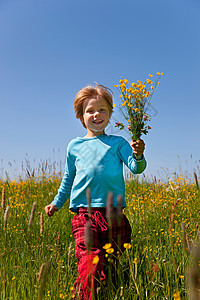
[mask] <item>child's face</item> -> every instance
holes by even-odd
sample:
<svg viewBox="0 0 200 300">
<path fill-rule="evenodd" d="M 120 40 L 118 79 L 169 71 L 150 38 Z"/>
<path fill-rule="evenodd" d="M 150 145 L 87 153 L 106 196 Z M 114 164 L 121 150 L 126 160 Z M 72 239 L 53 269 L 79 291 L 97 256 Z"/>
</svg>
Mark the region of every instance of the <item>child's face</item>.
<svg viewBox="0 0 200 300">
<path fill-rule="evenodd" d="M 86 100 L 84 103 L 83 108 L 83 120 L 86 126 L 88 132 L 87 137 L 91 137 L 103 134 L 105 129 L 108 124 L 110 116 L 108 106 L 105 99 L 103 98 L 95 99 L 91 98 L 93 99 Z"/>
</svg>

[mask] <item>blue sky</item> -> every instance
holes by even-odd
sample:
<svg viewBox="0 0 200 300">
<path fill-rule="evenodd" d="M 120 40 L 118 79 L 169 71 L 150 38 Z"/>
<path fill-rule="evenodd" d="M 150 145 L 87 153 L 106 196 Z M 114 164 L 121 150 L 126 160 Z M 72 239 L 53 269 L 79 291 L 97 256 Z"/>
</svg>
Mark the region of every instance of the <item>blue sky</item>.
<svg viewBox="0 0 200 300">
<path fill-rule="evenodd" d="M 152 104 L 156 111 L 150 124 L 152 128 L 148 136 L 143 137 L 146 144 L 145 155 L 149 164 L 144 174 L 159 176 L 165 170 L 179 170 L 191 172 L 196 168 L 200 159 L 199 117 L 200 105 L 199 93 L 200 47 L 199 20 L 200 6 L 199 0 L 169 0 L 165 1 L 105 0 L 98 1 L 90 0 L 33 0 L 0 0 L 0 106 L 1 110 L 0 125 L 0 177 L 4 176 L 6 171 L 17 174 L 21 169 L 21 163 L 27 156 L 34 168 L 40 160 L 64 161 L 66 146 L 72 138 L 85 135 L 85 130 L 75 117 L 73 107 L 74 96 L 80 88 L 95 81 L 111 88 L 114 93 L 114 102 L 119 104 L 118 92 L 114 87 L 122 76 L 131 81 L 145 80 L 149 73 L 154 74 L 158 71 L 164 73 L 160 86 L 152 100 Z M 108 133 L 122 134 L 125 138 L 130 139 L 126 132 L 118 132 L 114 126 L 119 117 L 116 110 L 108 129 Z"/>
</svg>

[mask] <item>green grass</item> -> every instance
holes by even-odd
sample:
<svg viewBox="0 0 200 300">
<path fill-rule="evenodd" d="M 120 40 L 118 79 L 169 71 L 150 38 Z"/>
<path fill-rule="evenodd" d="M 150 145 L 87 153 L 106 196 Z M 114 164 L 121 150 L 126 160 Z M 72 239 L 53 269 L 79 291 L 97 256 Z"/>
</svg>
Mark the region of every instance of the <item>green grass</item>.
<svg viewBox="0 0 200 300">
<path fill-rule="evenodd" d="M 101 287 L 100 299 L 188 299 L 188 293 L 186 283 L 187 269 L 192 267 L 193 261 L 190 249 L 199 239 L 200 192 L 196 185 L 187 181 L 181 176 L 176 176 L 173 181 L 163 184 L 159 182 L 148 183 L 136 180 L 129 180 L 126 185 L 126 193 L 127 207 L 125 211 L 132 228 L 132 246 L 130 250 L 126 250 L 122 256 L 117 271 L 118 275 L 118 285 L 113 285 L 111 275 L 109 282 Z M 45 215 L 44 207 L 51 202 L 59 186 L 60 180 L 57 176 L 47 177 L 43 176 L 39 178 L 29 178 L 25 180 L 0 182 L 0 193 L 5 187 L 6 197 L 6 203 L 10 205 L 9 217 L 6 226 L 4 220 L 4 209 L 0 207 L 0 296 L 1 300 L 46 299 L 71 299 L 71 289 L 77 276 L 77 264 L 74 252 L 74 242 L 71 230 L 71 220 L 74 215 L 68 211 L 68 203 L 50 219 Z M 48 262 L 50 263 L 43 295 L 43 288 L 37 278 L 41 265 Z M 34 201 L 38 201 L 32 224 L 28 230 L 28 225 L 32 207 Z M 44 232 L 40 233 L 40 212 L 44 213 Z M 185 234 L 183 234 L 181 224 L 184 224 Z"/>
</svg>

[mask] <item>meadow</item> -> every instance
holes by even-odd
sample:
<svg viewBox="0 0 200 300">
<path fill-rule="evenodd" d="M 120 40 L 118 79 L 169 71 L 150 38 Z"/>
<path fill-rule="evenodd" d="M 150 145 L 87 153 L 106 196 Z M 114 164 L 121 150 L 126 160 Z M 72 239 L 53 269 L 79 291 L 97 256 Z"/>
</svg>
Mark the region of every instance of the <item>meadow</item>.
<svg viewBox="0 0 200 300">
<path fill-rule="evenodd" d="M 200 299 L 198 292 L 200 284 L 199 267 L 200 254 L 199 245 L 199 235 L 200 194 L 198 174 L 194 173 L 193 180 L 189 180 L 182 176 L 175 173 L 168 181 L 163 183 L 155 178 L 150 182 L 144 179 L 133 178 L 128 176 L 126 180 L 126 194 L 127 206 L 124 211 L 130 222 L 132 229 L 132 239 L 131 244 L 121 256 L 117 270 L 118 275 L 117 284 L 112 283 L 112 275 L 108 279 L 109 283 L 101 286 L 98 299 L 190 299 Z M 46 299 L 71 299 L 73 284 L 77 276 L 77 264 L 74 252 L 74 242 L 71 230 L 71 221 L 74 215 L 68 211 L 68 203 L 58 212 L 53 217 L 49 218 L 45 215 L 44 207 L 51 202 L 60 184 L 60 176 L 52 172 L 52 175 L 41 174 L 37 175 L 29 173 L 26 178 L 22 179 L 0 181 L 0 193 L 2 200 L 0 211 L 0 295 L 1 300 Z M 109 264 L 112 264 L 112 253 L 109 253 Z"/>
</svg>

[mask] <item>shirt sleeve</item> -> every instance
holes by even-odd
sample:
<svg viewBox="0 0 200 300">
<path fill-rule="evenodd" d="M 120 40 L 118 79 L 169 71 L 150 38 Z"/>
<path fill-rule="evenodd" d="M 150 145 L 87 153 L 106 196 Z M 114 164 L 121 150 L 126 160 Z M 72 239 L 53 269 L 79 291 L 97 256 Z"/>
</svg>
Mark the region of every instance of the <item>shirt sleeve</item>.
<svg viewBox="0 0 200 300">
<path fill-rule="evenodd" d="M 147 164 L 143 154 L 142 155 L 142 156 L 136 158 L 132 151 L 132 149 L 129 143 L 123 138 L 119 145 L 118 152 L 120 158 L 124 163 L 130 170 L 133 174 L 141 174 L 145 169 Z"/>
<path fill-rule="evenodd" d="M 68 149 L 67 154 L 65 167 L 65 171 L 57 194 L 51 204 L 55 205 L 58 209 L 58 210 L 62 207 L 69 197 L 71 193 L 71 190 L 75 176 L 76 173 L 75 162 L 71 156 L 70 155 L 69 151 Z"/>
</svg>

